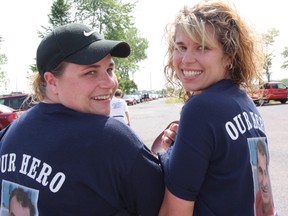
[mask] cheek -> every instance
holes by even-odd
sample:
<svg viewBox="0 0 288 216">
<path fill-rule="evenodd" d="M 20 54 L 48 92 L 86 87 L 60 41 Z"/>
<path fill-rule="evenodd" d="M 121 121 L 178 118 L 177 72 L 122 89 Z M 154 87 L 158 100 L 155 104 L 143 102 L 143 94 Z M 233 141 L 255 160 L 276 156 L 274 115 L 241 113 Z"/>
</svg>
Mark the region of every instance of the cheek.
<svg viewBox="0 0 288 216">
<path fill-rule="evenodd" d="M 115 92 L 118 88 L 118 81 L 116 75 L 114 74 L 112 79 L 114 83 L 113 93 L 115 93 Z"/>
<path fill-rule="evenodd" d="M 172 63 L 173 61 L 173 66 L 176 67 L 180 64 L 182 60 L 182 56 L 177 52 L 173 52 Z"/>
</svg>

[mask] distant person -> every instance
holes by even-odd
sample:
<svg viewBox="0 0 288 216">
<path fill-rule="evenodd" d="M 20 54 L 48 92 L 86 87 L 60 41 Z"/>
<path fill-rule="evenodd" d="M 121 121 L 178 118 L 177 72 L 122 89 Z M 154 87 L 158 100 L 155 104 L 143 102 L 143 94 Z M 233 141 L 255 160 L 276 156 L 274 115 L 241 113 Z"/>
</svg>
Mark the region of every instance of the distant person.
<svg viewBox="0 0 288 216">
<path fill-rule="evenodd" d="M 184 6 L 177 14 L 173 23 L 167 26 L 167 62 L 165 66 L 165 76 L 171 86 L 180 90 L 180 96 L 184 99 L 185 104 L 182 110 L 178 128 L 172 123 L 170 133 L 165 132 L 164 136 L 168 135 L 167 141 L 173 138 L 173 133 L 177 132 L 174 144 L 165 151 L 159 155 L 163 169 L 166 187 L 164 199 L 159 216 L 224 216 L 229 215 L 254 216 L 254 188 L 252 170 L 250 162 L 249 139 L 266 138 L 263 120 L 257 108 L 246 92 L 254 86 L 255 80 L 261 82 L 264 56 L 258 39 L 253 32 L 233 7 L 226 2 L 220 1 L 201 1 L 192 7 Z"/>
<path fill-rule="evenodd" d="M 35 208 L 30 198 L 26 192 L 21 188 L 14 188 L 10 195 L 9 204 L 9 216 L 34 216 L 35 214 Z"/>
<path fill-rule="evenodd" d="M 144 93 L 144 102 L 148 102 L 149 100 L 149 93 Z"/>
<path fill-rule="evenodd" d="M 81 215 L 118 216 L 129 215 L 156 216 L 159 211 L 164 192 L 164 186 L 162 172 L 159 162 L 139 138 L 129 127 L 124 127 L 121 122 L 109 116 L 111 107 L 110 103 L 118 85 L 115 73 L 115 64 L 112 57 L 128 57 L 130 53 L 130 47 L 126 42 L 109 40 L 105 39 L 94 30 L 82 24 L 74 23 L 57 27 L 42 40 L 37 50 L 37 67 L 39 72 L 35 74 L 33 85 L 35 95 L 40 102 L 26 112 L 10 126 L 1 140 L 0 157 L 10 159 L 7 168 L 3 163 L 0 174 L 0 179 L 5 180 L 37 190 L 39 194 L 37 204 L 39 215 L 77 216 Z"/>
<path fill-rule="evenodd" d="M 276 215 L 276 210 L 275 212 L 273 201 L 271 188 L 269 180 L 268 163 L 268 157 L 265 145 L 263 141 L 259 140 L 256 145 L 257 157 L 257 172 L 258 186 L 258 190 L 256 194 L 256 199 L 255 203 L 256 207 L 256 216 L 272 216 Z"/>
<path fill-rule="evenodd" d="M 122 98 L 123 96 L 123 94 L 121 90 L 119 89 L 117 89 L 111 102 L 111 109 L 110 116 L 120 121 L 125 124 L 129 125 L 130 127 L 130 120 L 128 107 L 126 101 Z"/>
</svg>

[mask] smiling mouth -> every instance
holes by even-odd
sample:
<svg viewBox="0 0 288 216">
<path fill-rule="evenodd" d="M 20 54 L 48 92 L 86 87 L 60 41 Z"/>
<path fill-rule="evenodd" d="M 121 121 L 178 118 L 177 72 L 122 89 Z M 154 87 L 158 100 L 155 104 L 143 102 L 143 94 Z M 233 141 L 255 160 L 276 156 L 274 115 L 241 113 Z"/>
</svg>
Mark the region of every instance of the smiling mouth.
<svg viewBox="0 0 288 216">
<path fill-rule="evenodd" d="M 91 98 L 94 100 L 98 100 L 96 101 L 103 100 L 107 100 L 111 98 L 111 96 L 109 95 L 100 95 L 102 96 L 97 96 Z"/>
<path fill-rule="evenodd" d="M 190 71 L 186 70 L 183 70 L 183 75 L 186 77 L 194 77 L 198 76 L 204 72 L 189 70 Z"/>
<path fill-rule="evenodd" d="M 266 186 L 262 186 L 261 188 L 262 192 L 267 193 L 268 193 L 268 187 Z"/>
</svg>

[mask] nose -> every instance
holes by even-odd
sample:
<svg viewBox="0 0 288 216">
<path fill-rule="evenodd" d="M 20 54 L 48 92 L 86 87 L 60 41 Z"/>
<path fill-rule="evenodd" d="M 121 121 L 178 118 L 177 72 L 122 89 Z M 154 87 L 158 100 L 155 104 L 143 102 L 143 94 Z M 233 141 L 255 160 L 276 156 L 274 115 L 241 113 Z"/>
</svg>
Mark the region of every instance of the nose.
<svg viewBox="0 0 288 216">
<path fill-rule="evenodd" d="M 268 174 L 266 171 L 264 177 L 263 175 L 263 179 L 262 182 L 263 180 L 263 185 L 267 187 L 269 185 Z"/>
<path fill-rule="evenodd" d="M 116 85 L 117 87 L 117 79 L 115 75 L 116 74 L 110 75 L 105 72 L 105 73 L 102 74 L 100 84 L 101 88 L 110 89 L 115 88 Z"/>
<path fill-rule="evenodd" d="M 189 51 L 187 50 L 183 55 L 182 62 L 186 64 L 189 64 L 187 63 L 191 64 L 195 63 L 197 61 L 196 58 L 196 57 L 193 51 Z"/>
</svg>

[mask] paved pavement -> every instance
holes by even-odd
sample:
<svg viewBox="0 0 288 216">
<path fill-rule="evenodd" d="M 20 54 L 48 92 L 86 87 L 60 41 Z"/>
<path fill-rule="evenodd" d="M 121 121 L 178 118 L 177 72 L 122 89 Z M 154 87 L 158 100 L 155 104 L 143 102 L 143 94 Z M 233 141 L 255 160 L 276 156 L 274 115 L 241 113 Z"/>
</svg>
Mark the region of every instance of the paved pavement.
<svg viewBox="0 0 288 216">
<path fill-rule="evenodd" d="M 265 129 L 268 139 L 268 143 L 270 155 L 270 165 L 269 169 L 270 173 L 270 177 L 275 206 L 280 216 L 288 216 L 288 183 L 286 182 L 288 179 L 288 139 L 287 141 L 288 133 L 288 105 L 287 103 L 283 105 L 279 103 L 267 105 L 258 108 L 264 120 L 265 125 Z"/>
<path fill-rule="evenodd" d="M 287 139 L 288 131 L 288 117 L 287 113 L 288 109 L 288 104 L 275 103 L 263 106 L 258 108 L 264 120 L 266 132 L 268 137 L 268 142 L 270 154 L 270 176 L 275 206 L 278 212 L 279 216 L 288 216 L 288 183 L 286 182 L 288 179 L 288 143 Z M 159 100 L 138 104 L 134 106 L 129 106 L 131 121 L 131 127 L 140 137 L 149 148 L 156 137 L 171 121 L 179 119 L 182 104 L 166 104 L 164 99 L 159 99 Z"/>
</svg>

